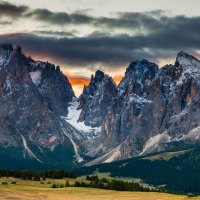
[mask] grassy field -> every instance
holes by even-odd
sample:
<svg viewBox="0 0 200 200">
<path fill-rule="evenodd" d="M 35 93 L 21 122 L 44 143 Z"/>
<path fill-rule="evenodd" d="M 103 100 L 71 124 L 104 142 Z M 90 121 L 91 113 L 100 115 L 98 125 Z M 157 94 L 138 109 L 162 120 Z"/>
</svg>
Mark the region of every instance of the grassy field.
<svg viewBox="0 0 200 200">
<path fill-rule="evenodd" d="M 191 151 L 192 150 L 184 150 L 182 151 L 170 152 L 166 152 L 158 154 L 152 156 L 148 156 L 142 159 L 152 160 L 151 161 L 157 160 L 161 160 L 162 159 L 167 161 L 171 159 L 172 158 L 182 155 Z"/>
<path fill-rule="evenodd" d="M 95 175 L 99 177 L 100 179 L 105 178 L 109 180 L 115 179 L 124 181 L 129 182 L 133 182 L 138 183 L 143 186 L 146 187 L 151 188 L 149 189 L 155 188 L 151 186 L 142 182 L 142 180 L 138 178 L 134 178 L 122 177 L 112 177 L 110 173 L 109 172 L 105 173 L 95 172 L 91 175 Z M 78 179 L 80 179 L 85 180 L 86 178 L 86 176 L 83 176 Z"/>
<path fill-rule="evenodd" d="M 48 179 L 42 183 L 35 181 L 26 181 L 18 179 L 8 178 L 0 178 L 0 182 L 7 182 L 9 185 L 0 185 L 0 200 L 186 200 L 190 198 L 184 196 L 151 192 L 153 193 L 137 192 L 120 192 L 114 191 L 104 190 L 89 188 L 76 188 L 72 187 L 55 189 L 51 188 L 51 185 L 54 181 L 57 184 L 64 184 L 67 179 L 53 180 Z M 75 181 L 75 179 L 68 179 L 72 185 Z M 18 184 L 11 184 L 12 181 L 16 181 Z M 196 197 L 195 196 L 194 200 L 200 199 L 200 198 Z M 52 182 L 48 185 L 47 182 Z"/>
<path fill-rule="evenodd" d="M 109 180 L 115 179 L 120 180 L 127 181 L 131 181 L 140 183 L 141 181 L 141 179 L 132 178 L 122 177 L 112 177 L 110 173 L 109 172 L 105 173 L 95 172 L 91 175 L 95 175 L 99 177 L 100 179 L 105 178 Z M 83 181 L 86 177 L 87 176 L 83 176 L 78 179 L 83 179 Z"/>
</svg>

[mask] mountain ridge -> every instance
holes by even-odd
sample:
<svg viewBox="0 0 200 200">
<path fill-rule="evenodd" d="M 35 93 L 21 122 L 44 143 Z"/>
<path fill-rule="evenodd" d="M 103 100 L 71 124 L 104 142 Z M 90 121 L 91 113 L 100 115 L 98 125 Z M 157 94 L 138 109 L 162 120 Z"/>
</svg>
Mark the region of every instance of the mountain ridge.
<svg viewBox="0 0 200 200">
<path fill-rule="evenodd" d="M 124 77 L 117 87 L 110 76 L 99 70 L 91 78 L 89 85 L 84 87 L 83 91 L 79 98 L 75 97 L 74 91 L 67 77 L 62 74 L 59 67 L 47 62 L 35 61 L 31 58 L 25 56 L 19 46 L 5 45 L 0 45 L 0 150 L 0 155 L 10 160 L 33 161 L 39 164 L 48 165 L 55 164 L 55 166 L 70 167 L 80 164 L 85 165 L 90 165 L 124 159 L 161 151 L 173 150 L 190 145 L 195 145 L 199 143 L 200 112 L 200 81 L 200 63 L 198 59 L 184 52 L 179 52 L 174 65 L 167 65 L 161 68 L 157 65 L 144 59 L 131 62 L 127 69 Z M 14 156 L 12 151 L 17 151 Z"/>
</svg>

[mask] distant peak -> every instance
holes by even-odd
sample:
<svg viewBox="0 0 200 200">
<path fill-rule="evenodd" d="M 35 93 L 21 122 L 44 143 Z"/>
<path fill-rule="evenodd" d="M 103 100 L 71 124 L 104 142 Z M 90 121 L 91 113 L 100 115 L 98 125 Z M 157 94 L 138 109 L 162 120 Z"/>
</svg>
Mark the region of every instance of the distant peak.
<svg viewBox="0 0 200 200">
<path fill-rule="evenodd" d="M 154 63 L 147 61 L 149 60 L 143 59 L 142 60 L 138 60 L 130 63 L 130 64 L 126 71 L 126 75 L 130 73 L 129 72 L 135 71 L 139 71 L 138 70 L 142 72 L 143 71 L 152 70 L 156 72 L 157 72 L 158 68 L 158 67 L 159 66 Z"/>
<path fill-rule="evenodd" d="M 200 61 L 198 59 L 191 55 L 183 51 L 180 51 L 177 55 L 177 56 L 176 60 L 179 61 L 181 59 L 186 59 Z"/>
<path fill-rule="evenodd" d="M 100 70 L 97 70 L 95 74 L 95 78 L 98 77 L 104 77 L 105 74 L 103 74 L 105 73 Z"/>
<path fill-rule="evenodd" d="M 91 78 L 91 82 L 101 82 L 103 79 L 105 75 L 104 72 L 100 71 L 101 70 L 97 70 L 95 73 L 95 76 L 92 75 Z"/>
<path fill-rule="evenodd" d="M 189 54 L 183 51 L 179 51 L 181 52 L 178 52 L 177 57 L 184 57 L 189 56 Z"/>
<path fill-rule="evenodd" d="M 176 59 L 175 66 L 173 71 L 175 79 L 179 79 L 182 75 L 186 73 L 186 72 L 193 76 L 193 75 L 198 74 L 200 73 L 200 61 L 196 58 L 191 55 L 190 55 L 183 51 L 182 51 L 178 53 Z"/>
</svg>

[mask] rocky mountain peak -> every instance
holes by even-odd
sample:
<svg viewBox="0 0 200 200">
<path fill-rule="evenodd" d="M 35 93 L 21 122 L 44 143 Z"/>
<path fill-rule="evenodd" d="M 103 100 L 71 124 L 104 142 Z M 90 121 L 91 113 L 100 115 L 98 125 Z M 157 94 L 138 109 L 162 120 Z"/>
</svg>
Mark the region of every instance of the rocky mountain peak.
<svg viewBox="0 0 200 200">
<path fill-rule="evenodd" d="M 177 54 L 175 65 L 174 67 L 173 74 L 175 79 L 179 79 L 181 77 L 185 74 L 189 74 L 194 77 L 197 77 L 195 76 L 200 75 L 200 61 L 196 58 L 191 55 L 190 55 L 183 51 L 182 51 Z"/>
<path fill-rule="evenodd" d="M 43 96 L 46 99 L 49 110 L 53 111 L 64 116 L 67 115 L 68 109 L 68 103 L 71 102 L 75 95 L 71 85 L 69 82 L 68 78 L 62 73 L 59 66 L 54 66 L 56 65 L 47 62 L 35 61 L 29 58 L 29 72 L 31 76 L 33 82 L 37 87 L 39 91 Z"/>
<path fill-rule="evenodd" d="M 181 66 L 186 67 L 190 66 L 191 69 L 192 66 L 197 67 L 200 69 L 200 61 L 196 58 L 194 56 L 190 55 L 183 51 L 182 51 L 178 53 L 177 56 L 176 60 L 176 64 L 183 65 Z"/>
<path fill-rule="evenodd" d="M 92 74 L 91 77 L 90 82 L 88 86 L 84 86 L 83 91 L 83 92 L 79 98 L 81 102 L 82 105 L 83 102 L 82 103 L 81 99 L 83 100 L 83 97 L 86 96 L 94 96 L 96 91 L 101 83 L 103 82 L 104 77 L 108 76 L 104 74 L 105 73 L 99 70 L 98 69 L 95 73 L 95 75 Z"/>
<path fill-rule="evenodd" d="M 102 71 L 98 70 L 95 72 L 95 75 L 92 74 L 91 79 L 89 85 L 89 87 L 94 89 L 95 91 L 97 88 L 98 84 L 102 82 L 105 76 L 105 75 Z M 93 94 L 94 91 L 91 90 L 92 94 Z"/>
<path fill-rule="evenodd" d="M 153 76 L 154 77 L 158 70 L 158 66 L 154 63 L 149 62 L 148 60 L 142 59 L 142 60 L 131 62 L 129 66 L 126 71 L 125 76 L 127 76 L 132 73 L 135 77 L 139 77 L 140 75 L 143 76 L 148 73 L 148 76 L 151 77 Z"/>
<path fill-rule="evenodd" d="M 118 87 L 119 95 L 120 95 L 127 91 L 128 90 L 138 94 L 138 95 L 142 95 L 145 89 L 145 84 L 148 84 L 155 76 L 158 71 L 158 66 L 154 63 L 152 63 L 148 61 L 143 59 L 144 60 L 136 61 L 132 62 L 129 66 L 126 71 L 125 76 L 120 83 Z"/>
<path fill-rule="evenodd" d="M 114 96 L 116 96 L 117 92 L 116 86 L 112 78 L 105 74 L 101 71 L 97 70 L 95 74 L 95 76 L 91 76 L 91 79 L 89 85 L 84 87 L 84 88 L 83 92 L 79 98 L 80 105 L 79 108 L 82 109 L 79 119 L 80 121 L 84 121 L 85 123 L 86 124 L 94 127 L 96 126 L 100 127 L 105 117 L 109 107 L 111 104 Z"/>
<path fill-rule="evenodd" d="M 100 71 L 101 70 L 97 70 L 95 74 L 94 81 L 97 82 L 101 82 L 103 79 L 105 75 L 104 72 Z"/>
<path fill-rule="evenodd" d="M 198 59 L 184 51 L 181 51 L 177 53 L 177 58 L 176 56 L 177 59 L 184 58 L 191 59 L 191 58 L 196 60 Z"/>
</svg>

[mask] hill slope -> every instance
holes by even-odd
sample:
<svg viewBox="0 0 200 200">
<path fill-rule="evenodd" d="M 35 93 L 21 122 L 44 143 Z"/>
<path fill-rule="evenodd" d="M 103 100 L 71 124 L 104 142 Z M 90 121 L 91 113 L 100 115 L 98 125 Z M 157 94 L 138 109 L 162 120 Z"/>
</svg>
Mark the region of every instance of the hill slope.
<svg viewBox="0 0 200 200">
<path fill-rule="evenodd" d="M 134 158 L 129 159 L 121 161 L 117 161 L 112 163 L 103 164 L 77 169 L 77 173 L 81 175 L 85 174 L 90 174 L 96 171 L 103 173 L 110 172 L 112 176 L 122 177 L 141 178 L 145 182 L 149 184 L 153 184 L 155 186 L 162 186 L 169 190 L 173 191 L 186 193 L 190 192 L 199 193 L 200 189 L 200 173 L 199 175 L 200 167 L 200 148 L 198 147 L 196 148 L 183 151 L 175 152 L 165 152 L 157 154 Z M 155 159 L 149 159 L 153 157 Z"/>
</svg>

